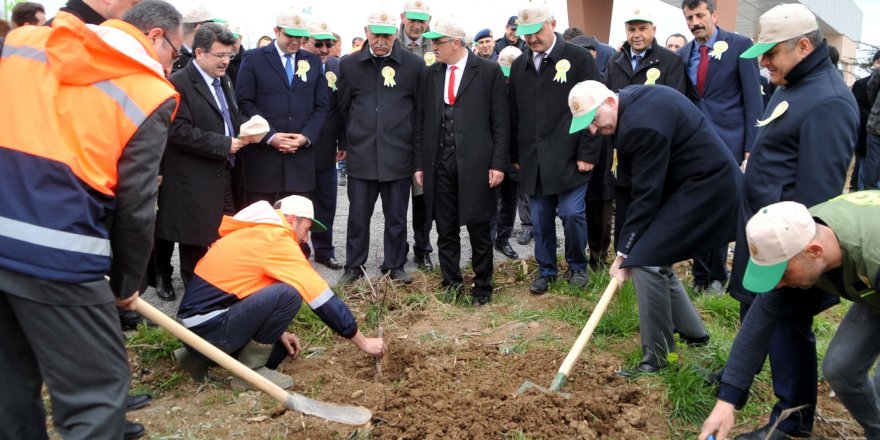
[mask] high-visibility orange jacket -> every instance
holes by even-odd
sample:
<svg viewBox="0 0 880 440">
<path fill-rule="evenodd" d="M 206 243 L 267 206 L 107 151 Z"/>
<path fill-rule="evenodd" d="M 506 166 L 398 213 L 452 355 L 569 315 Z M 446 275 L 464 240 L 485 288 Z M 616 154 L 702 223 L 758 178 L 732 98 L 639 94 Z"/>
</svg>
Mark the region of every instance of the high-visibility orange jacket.
<svg viewBox="0 0 880 440">
<path fill-rule="evenodd" d="M 274 210 L 268 202 L 262 201 L 253 204 L 239 212 L 234 217 L 224 216 L 219 231 L 221 238 L 212 245 L 205 256 L 199 262 L 179 307 L 178 316 L 187 327 L 194 327 L 208 322 L 224 314 L 231 305 L 274 283 L 284 283 L 293 287 L 321 320 L 343 337 L 352 338 L 357 331 L 357 324 L 349 309 L 332 291 L 303 254 L 294 231 L 281 213 Z"/>
<path fill-rule="evenodd" d="M 0 267 L 41 279 L 77 283 L 99 280 L 111 271 L 111 257 L 117 258 L 117 247 L 109 223 L 118 221 L 119 236 L 152 234 L 155 202 L 157 163 L 122 163 L 131 158 L 123 154 L 133 137 L 159 107 L 178 95 L 165 78 L 155 53 L 142 32 L 122 21 L 110 20 L 99 26 L 86 25 L 71 14 L 58 13 L 52 27 L 28 26 L 16 29 L 7 36 L 0 60 L 0 91 L 4 108 L 0 116 Z M 117 189 L 127 177 L 118 170 L 129 170 L 145 183 L 150 177 L 139 174 L 152 173 L 152 187 L 134 191 L 136 200 L 117 200 Z M 158 138 L 149 142 L 149 149 L 163 149 L 169 120 L 165 120 L 163 130 L 152 128 Z M 145 267 L 135 279 L 127 282 L 131 285 L 138 284 Z M 125 245 L 150 246 L 148 242 Z M 119 212 L 125 202 L 125 213 Z"/>
</svg>

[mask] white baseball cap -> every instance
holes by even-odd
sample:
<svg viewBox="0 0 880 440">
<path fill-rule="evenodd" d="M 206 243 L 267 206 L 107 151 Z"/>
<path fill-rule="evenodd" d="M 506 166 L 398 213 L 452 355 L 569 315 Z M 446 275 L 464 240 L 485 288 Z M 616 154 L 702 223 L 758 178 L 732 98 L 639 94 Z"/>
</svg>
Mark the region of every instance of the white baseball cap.
<svg viewBox="0 0 880 440">
<path fill-rule="evenodd" d="M 407 19 L 414 20 L 428 21 L 431 17 L 430 8 L 428 4 L 422 0 L 416 0 L 414 1 L 407 1 L 404 6 L 404 14 Z"/>
<path fill-rule="evenodd" d="M 321 232 L 326 231 L 326 227 L 320 222 L 314 218 L 314 209 L 311 200 L 305 197 L 296 195 L 292 195 L 284 198 L 275 203 L 276 209 L 280 210 L 283 215 L 293 215 L 297 217 L 306 218 L 312 220 L 310 231 L 315 232 Z"/>
<path fill-rule="evenodd" d="M 336 39 L 331 28 L 327 23 L 322 21 L 323 22 L 313 22 L 309 24 L 308 29 L 311 37 L 317 40 L 336 40 Z"/>
<path fill-rule="evenodd" d="M 430 31 L 423 34 L 422 37 L 429 39 L 434 39 L 446 36 L 451 38 L 460 40 L 464 45 L 466 41 L 466 32 L 463 27 L 459 25 L 454 17 L 448 16 L 446 17 L 438 17 L 432 26 Z"/>
<path fill-rule="evenodd" d="M 202 3 L 191 3 L 182 16 L 181 23 L 201 23 L 214 21 L 214 17 L 208 9 Z"/>
<path fill-rule="evenodd" d="M 389 12 L 387 8 L 383 7 L 372 12 L 369 17 L 367 25 L 370 32 L 374 34 L 380 34 L 393 35 L 397 33 L 398 29 L 398 25 L 397 16 Z"/>
<path fill-rule="evenodd" d="M 519 10 L 517 16 L 517 26 L 516 36 L 530 35 L 539 31 L 545 22 L 550 19 L 552 15 L 548 7 L 544 4 L 536 1 L 528 3 L 525 7 Z"/>
<path fill-rule="evenodd" d="M 778 43 L 810 33 L 818 29 L 818 25 L 815 15 L 804 5 L 797 3 L 789 3 L 776 6 L 766 12 L 760 17 L 758 26 L 759 32 L 754 45 L 740 55 L 740 58 L 754 58 L 765 53 L 771 49 Z"/>
<path fill-rule="evenodd" d="M 570 90 L 568 101 L 569 108 L 572 114 L 572 121 L 570 127 L 569 133 L 575 133 L 588 127 L 592 122 L 599 106 L 609 97 L 615 95 L 603 83 L 591 80 L 587 80 L 577 84 Z"/>
<path fill-rule="evenodd" d="M 627 13 L 627 17 L 623 22 L 628 23 L 635 21 L 640 21 L 653 23 L 653 14 L 651 9 L 645 5 L 640 4 L 630 9 Z"/>
<path fill-rule="evenodd" d="M 515 46 L 507 46 L 499 52 L 498 58 L 497 60 L 501 69 L 505 76 L 509 77 L 510 73 L 510 68 L 513 62 L 522 54 L 522 50 L 521 50 Z"/>
<path fill-rule="evenodd" d="M 814 237 L 816 232 L 816 224 L 812 216 L 804 205 L 789 200 L 764 207 L 750 219 L 746 226 L 746 234 L 749 247 L 750 257 L 743 280 L 743 286 L 750 291 L 757 293 L 764 293 L 772 290 L 779 284 L 790 260 L 802 251 Z"/>
<path fill-rule="evenodd" d="M 300 13 L 298 9 L 294 7 L 290 7 L 278 14 L 276 18 L 276 27 L 280 28 L 286 35 L 297 37 L 309 37 L 310 35 L 308 28 L 308 20 Z"/>
</svg>

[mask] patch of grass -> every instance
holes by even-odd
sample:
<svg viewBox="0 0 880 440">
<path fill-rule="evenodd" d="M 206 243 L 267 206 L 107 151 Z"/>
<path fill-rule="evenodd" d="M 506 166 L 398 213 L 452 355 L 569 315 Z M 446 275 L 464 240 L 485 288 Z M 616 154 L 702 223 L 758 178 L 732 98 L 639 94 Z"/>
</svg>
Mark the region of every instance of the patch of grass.
<svg viewBox="0 0 880 440">
<path fill-rule="evenodd" d="M 174 350 L 182 347 L 182 343 L 175 337 L 163 329 L 158 327 L 150 327 L 146 323 L 142 323 L 138 326 L 137 333 L 127 339 L 125 343 L 126 347 L 137 352 L 143 362 L 148 363 L 161 359 L 171 359 Z"/>
<path fill-rule="evenodd" d="M 289 327 L 289 330 L 297 335 L 304 346 L 326 346 L 331 343 L 331 331 L 309 307 L 302 307 L 294 320 Z"/>
<path fill-rule="evenodd" d="M 738 329 L 740 321 L 739 311 L 740 307 L 740 303 L 729 295 L 715 296 L 697 295 L 693 300 L 694 305 L 703 312 L 702 314 L 706 321 L 711 321 L 717 325 L 729 328 Z"/>
<path fill-rule="evenodd" d="M 638 332 L 639 326 L 638 309 L 635 291 L 631 283 L 627 282 L 617 293 L 611 302 L 605 314 L 596 329 L 596 333 L 600 335 L 611 336 L 629 336 Z"/>
<path fill-rule="evenodd" d="M 517 430 L 515 431 L 511 431 L 504 434 L 504 438 L 506 439 L 515 440 L 529 440 L 529 437 L 521 430 Z"/>
</svg>

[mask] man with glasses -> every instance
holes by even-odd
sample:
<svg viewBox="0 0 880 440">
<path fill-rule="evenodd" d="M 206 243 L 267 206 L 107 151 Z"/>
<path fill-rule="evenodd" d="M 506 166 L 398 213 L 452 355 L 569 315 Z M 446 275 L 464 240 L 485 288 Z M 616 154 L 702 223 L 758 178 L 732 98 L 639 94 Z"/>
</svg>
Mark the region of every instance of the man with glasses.
<svg viewBox="0 0 880 440">
<path fill-rule="evenodd" d="M 193 62 L 171 76 L 170 80 L 180 94 L 181 100 L 177 116 L 172 124 L 162 164 L 163 180 L 160 190 L 156 232 L 157 237 L 170 243 L 178 243 L 180 262 L 180 273 L 185 285 L 190 282 L 196 264 L 207 251 L 208 246 L 219 238 L 217 230 L 223 215 L 236 213 L 233 191 L 233 169 L 236 165 L 234 154 L 248 143 L 235 137 L 243 120 L 238 108 L 230 79 L 226 74 L 233 52 L 234 35 L 221 24 L 209 23 L 200 27 L 193 39 Z"/>
<path fill-rule="evenodd" d="M 270 130 L 261 142 L 239 153 L 245 177 L 246 201 L 248 205 L 260 200 L 273 202 L 289 195 L 309 195 L 315 188 L 315 150 L 312 144 L 318 138 L 328 113 L 328 89 L 320 57 L 301 49 L 304 40 L 310 36 L 306 20 L 294 6 L 281 12 L 276 19 L 274 43 L 262 48 L 246 51 L 243 57 L 236 87 L 242 112 L 247 118 L 258 114 L 269 122 Z"/>
</svg>

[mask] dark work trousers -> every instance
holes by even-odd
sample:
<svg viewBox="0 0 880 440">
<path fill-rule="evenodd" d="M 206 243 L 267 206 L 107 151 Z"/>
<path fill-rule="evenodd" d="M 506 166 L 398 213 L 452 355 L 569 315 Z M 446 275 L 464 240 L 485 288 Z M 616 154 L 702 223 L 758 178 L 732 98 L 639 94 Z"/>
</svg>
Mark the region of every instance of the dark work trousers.
<svg viewBox="0 0 880 440">
<path fill-rule="evenodd" d="M 383 214 L 385 218 L 384 233 L 384 259 L 380 268 L 384 272 L 395 269 L 402 269 L 406 262 L 407 250 L 406 230 L 408 202 L 412 179 L 408 178 L 384 182 L 354 178 L 348 175 L 347 193 L 349 200 L 349 212 L 347 229 L 345 269 L 357 269 L 366 263 L 370 247 L 370 238 L 371 218 L 377 199 L 381 194 Z"/>
<path fill-rule="evenodd" d="M 332 167 L 325 170 L 316 170 L 316 186 L 310 198 L 313 202 L 315 215 L 316 219 L 326 226 L 327 230 L 323 232 L 315 233 L 311 233 L 311 238 L 316 260 L 321 260 L 325 261 L 335 257 L 335 249 L 333 243 L 333 226 L 337 205 L 337 173 L 335 168 Z"/>
<path fill-rule="evenodd" d="M 440 147 L 436 163 L 433 194 L 434 198 L 434 219 L 437 225 L 438 239 L 438 253 L 444 286 L 463 282 L 460 265 L 461 246 L 460 241 L 461 226 L 459 220 L 459 178 L 454 148 Z M 466 225 L 472 247 L 473 267 L 475 274 L 473 296 L 490 296 L 492 290 L 493 254 L 490 225 L 488 221 L 480 223 Z"/>
<path fill-rule="evenodd" d="M 251 340 L 261 344 L 275 344 L 273 355 L 280 349 L 281 353 L 288 354 L 279 340 L 297 314 L 302 304 L 302 298 L 294 287 L 283 283 L 274 283 L 259 290 L 230 306 L 227 312 L 205 323 L 189 328 L 194 332 L 226 353 L 235 356 Z M 190 352 L 201 359 L 208 359 L 188 346 Z M 273 368 L 284 359 L 283 355 L 279 358 Z"/>
<path fill-rule="evenodd" d="M 415 255 L 426 254 L 430 254 L 433 250 L 430 241 L 431 222 L 427 222 L 424 196 L 412 193 L 412 225 L 414 240 L 413 251 Z"/>
<path fill-rule="evenodd" d="M 779 423 L 778 430 L 794 436 L 809 436 L 812 430 L 817 399 L 817 369 L 818 365 L 815 336 L 812 331 L 813 315 L 808 312 L 792 312 L 781 317 L 776 325 L 770 342 L 769 353 L 772 381 L 774 393 L 779 400 L 774 406 L 768 424 L 773 425 L 784 410 L 804 405 L 808 406 L 790 415 Z M 741 302 L 740 309 L 741 322 L 745 317 L 751 304 Z"/>
<path fill-rule="evenodd" d="M 696 283 L 704 283 L 707 285 L 713 281 L 720 281 L 723 285 L 728 279 L 727 259 L 729 246 L 725 245 L 706 254 L 693 258 L 692 275 Z"/>
<path fill-rule="evenodd" d="M 497 207 L 495 214 L 492 218 L 491 225 L 491 234 L 492 242 L 498 245 L 508 243 L 512 233 L 515 221 L 517 207 L 518 187 L 519 178 L 518 173 L 508 172 L 501 184 L 494 190 L 496 195 Z M 511 165 L 510 170 L 515 170 Z"/>
<path fill-rule="evenodd" d="M 195 245 L 190 245 L 179 243 L 178 248 L 180 263 L 180 273 L 184 286 L 188 286 L 189 281 L 191 280 L 194 274 L 194 270 L 199 260 L 207 253 L 208 247 Z"/>
<path fill-rule="evenodd" d="M 607 262 L 607 256 L 611 241 L 612 200 L 587 200 L 586 205 L 587 239 L 590 252 L 590 262 L 591 266 L 599 263 L 603 264 Z"/>
<path fill-rule="evenodd" d="M 109 286 L 105 281 L 67 286 L 76 289 L 105 290 L 98 305 L 51 305 L 19 297 L 9 291 L 0 290 L 0 387 L 3 396 L 0 400 L 0 439 L 46 439 L 46 415 L 41 396 L 42 384 L 46 384 L 52 403 L 52 419 L 56 434 L 65 439 L 121 439 L 125 420 L 125 403 L 130 381 L 130 372 L 118 315 Z M 63 283 L 42 282 L 47 291 Z"/>
<path fill-rule="evenodd" d="M 266 201 L 274 206 L 275 202 L 292 195 L 299 195 L 308 198 L 312 200 L 309 193 L 284 192 L 272 193 L 265 193 L 246 191 L 246 200 L 248 206 L 259 201 Z M 304 255 L 308 259 L 311 255 L 311 250 L 307 241 L 303 241 L 299 244 Z"/>
<path fill-rule="evenodd" d="M 518 188 L 517 195 L 517 210 L 521 225 L 523 231 L 532 231 L 533 229 L 530 206 L 530 200 L 528 195 L 522 192 L 522 190 Z"/>
</svg>

